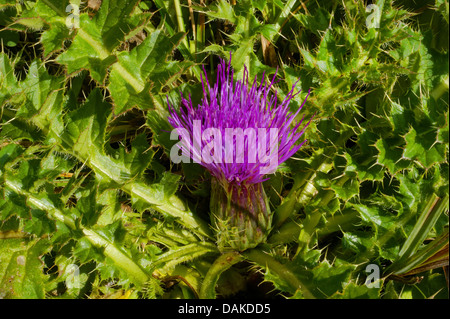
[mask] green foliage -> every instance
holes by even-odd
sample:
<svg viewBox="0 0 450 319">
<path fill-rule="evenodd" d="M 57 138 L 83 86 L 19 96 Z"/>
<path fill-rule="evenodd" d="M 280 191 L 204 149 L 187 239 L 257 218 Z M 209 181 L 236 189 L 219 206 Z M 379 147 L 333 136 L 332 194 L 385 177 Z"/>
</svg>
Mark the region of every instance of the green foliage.
<svg viewBox="0 0 450 319">
<path fill-rule="evenodd" d="M 443 267 L 448 266 L 448 2 L 438 0 L 419 5 L 409 1 L 374 1 L 380 15 L 373 15 L 365 2 L 356 0 L 334 1 L 257 0 L 231 1 L 102 0 L 100 6 L 78 1 L 39 0 L 35 1 L 0 1 L 0 204 L 0 298 L 208 298 L 246 295 L 247 279 L 256 277 L 285 298 L 449 298 Z M 167 100 L 178 106 L 180 90 L 197 104 L 201 97 L 201 69 L 215 75 L 218 56 L 229 59 L 231 53 L 236 78 L 240 78 L 246 65 L 251 77 L 271 76 L 278 67 L 277 95 L 284 97 L 294 85 L 301 91 L 289 105 L 295 112 L 311 88 L 311 94 L 301 113 L 307 117 L 317 114 L 305 133 L 309 142 L 264 183 L 274 215 L 274 226 L 265 243 L 243 252 L 219 253 L 209 218 L 209 174 L 196 164 L 171 164 Z M 366 285 L 366 265 L 377 265 L 380 270 L 379 286 Z"/>
</svg>

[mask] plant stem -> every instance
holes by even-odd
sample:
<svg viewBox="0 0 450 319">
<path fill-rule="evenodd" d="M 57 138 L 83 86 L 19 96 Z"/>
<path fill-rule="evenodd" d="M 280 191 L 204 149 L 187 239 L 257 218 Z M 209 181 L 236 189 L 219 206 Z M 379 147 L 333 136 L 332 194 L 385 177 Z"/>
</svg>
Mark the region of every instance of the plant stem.
<svg viewBox="0 0 450 319">
<path fill-rule="evenodd" d="M 142 284 L 149 280 L 149 277 L 145 271 L 128 256 L 124 253 L 111 242 L 104 238 L 94 231 L 85 227 L 81 227 L 83 232 L 86 237 L 94 246 L 103 248 L 105 256 L 109 257 L 113 260 L 115 264 L 127 272 L 137 283 Z"/>
<path fill-rule="evenodd" d="M 268 239 L 268 242 L 272 244 L 280 244 L 284 243 L 285 244 L 297 240 L 301 230 L 301 227 L 298 223 L 291 219 L 278 228 L 271 235 Z"/>
<path fill-rule="evenodd" d="M 201 299 L 215 299 L 216 297 L 215 287 L 218 280 L 221 274 L 235 264 L 243 260 L 243 256 L 236 252 L 227 252 L 217 258 L 208 271 L 203 281 L 199 295 Z"/>
<path fill-rule="evenodd" d="M 297 250 L 297 254 L 308 247 L 312 237 L 322 216 L 322 212 L 320 210 L 316 210 L 312 213 L 307 215 L 303 222 L 302 228 L 299 235 L 299 245 Z"/>
<path fill-rule="evenodd" d="M 183 18 L 182 12 L 181 5 L 179 0 L 173 0 L 175 8 L 177 22 L 178 26 L 178 30 L 181 32 L 186 33 L 185 24 Z M 182 41 L 182 42 L 190 53 L 192 53 L 190 46 L 186 37 L 184 37 Z"/>
<path fill-rule="evenodd" d="M 332 217 L 328 218 L 326 223 L 324 227 L 318 230 L 317 234 L 320 238 L 320 236 L 325 236 L 334 232 L 342 230 L 344 231 L 349 228 L 354 227 L 353 223 L 360 221 L 360 215 L 356 212 L 352 210 L 352 211 L 341 214 L 335 213 Z"/>
<path fill-rule="evenodd" d="M 443 245 L 448 244 L 448 233 L 443 237 L 438 240 L 435 240 L 422 249 L 418 249 L 421 246 L 438 219 L 444 211 L 448 209 L 448 201 L 449 197 L 447 194 L 444 198 L 440 198 L 433 194 L 430 197 L 410 234 L 399 252 L 399 258 L 385 271 L 390 273 L 397 274 L 405 273 L 417 266 L 431 256 L 437 251 L 441 249 Z"/>
<path fill-rule="evenodd" d="M 178 248 L 174 248 L 163 254 L 156 260 L 152 266 L 152 269 L 155 270 L 162 265 L 167 269 L 170 269 L 179 264 L 185 262 L 189 261 L 206 254 L 213 253 L 218 253 L 218 250 L 215 244 L 206 242 L 202 243 L 197 242 L 191 244 L 182 246 Z M 164 271 L 165 270 L 157 269 L 160 271 Z"/>
<path fill-rule="evenodd" d="M 434 225 L 437 219 L 445 209 L 445 205 L 448 205 L 448 197 L 444 200 L 440 199 L 434 193 L 429 199 L 415 226 L 405 242 L 402 248 L 399 253 L 400 258 L 407 258 L 413 254 L 423 242 L 426 237 L 431 229 Z"/>
</svg>

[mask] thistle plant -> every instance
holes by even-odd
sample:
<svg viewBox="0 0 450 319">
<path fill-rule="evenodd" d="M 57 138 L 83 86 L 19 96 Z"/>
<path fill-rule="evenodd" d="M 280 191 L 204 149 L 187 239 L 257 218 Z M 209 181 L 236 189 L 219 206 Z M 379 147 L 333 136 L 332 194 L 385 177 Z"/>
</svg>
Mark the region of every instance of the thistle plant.
<svg viewBox="0 0 450 319">
<path fill-rule="evenodd" d="M 291 125 L 303 107 L 305 100 L 295 113 L 290 113 L 289 104 L 294 95 L 295 84 L 281 103 L 278 103 L 277 94 L 270 94 L 277 76 L 275 74 L 270 83 L 263 81 L 258 86 L 257 77 L 249 86 L 248 71 L 244 68 L 243 80 L 234 81 L 230 55 L 228 66 L 223 59 L 218 66 L 216 83 L 211 87 L 205 70 L 202 79 L 203 97 L 198 107 L 193 107 L 191 99 L 181 98 L 182 106 L 179 113 L 169 103 L 170 113 L 169 121 L 172 126 L 180 131 L 181 142 L 176 144 L 184 154 L 206 168 L 212 174 L 210 210 L 212 223 L 217 232 L 217 242 L 220 250 L 231 248 L 241 251 L 253 247 L 266 240 L 272 226 L 272 216 L 267 197 L 262 184 L 267 174 L 274 173 L 279 165 L 295 154 L 306 141 L 298 142 L 309 123 L 299 130 L 304 117 L 295 125 Z M 204 138 L 200 132 L 207 132 L 208 137 L 213 137 L 212 141 Z"/>
<path fill-rule="evenodd" d="M 183 1 L 154 0 L 0 0 L 0 298 L 212 298 L 219 297 L 356 298 L 448 298 L 449 100 L 448 28 L 449 6 L 446 0 L 307 1 L 293 0 L 213 0 Z M 218 57 L 228 57 L 232 52 L 232 59 L 218 63 Z M 218 74 L 209 80 L 206 74 Z"/>
</svg>

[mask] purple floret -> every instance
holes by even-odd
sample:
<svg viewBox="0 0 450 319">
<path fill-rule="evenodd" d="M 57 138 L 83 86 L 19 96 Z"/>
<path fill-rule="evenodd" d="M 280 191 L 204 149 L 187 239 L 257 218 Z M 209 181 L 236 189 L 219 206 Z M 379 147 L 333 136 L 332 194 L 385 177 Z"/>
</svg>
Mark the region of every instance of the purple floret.
<svg viewBox="0 0 450 319">
<path fill-rule="evenodd" d="M 269 84 L 265 81 L 258 85 L 256 77 L 249 87 L 248 72 L 244 67 L 243 80 L 233 81 L 234 70 L 222 59 L 218 68 L 216 83 L 211 87 L 204 69 L 204 79 L 202 76 L 203 96 L 200 104 L 194 108 L 190 96 L 188 100 L 181 95 L 182 105 L 178 113 L 169 103 L 169 123 L 176 129 L 184 129 L 185 134 L 180 133 L 183 143 L 181 147 L 189 157 L 203 166 L 222 183 L 251 184 L 263 182 L 269 163 L 277 163 L 275 168 L 296 153 L 306 140 L 298 142 L 311 120 L 299 131 L 304 118 L 296 125 L 291 125 L 305 103 L 309 93 L 298 110 L 293 114 L 289 109 L 289 103 L 295 95 L 294 90 L 295 84 L 282 102 L 278 103 L 276 90 L 273 94 L 269 93 L 275 81 L 276 73 Z M 205 160 L 200 153 L 211 140 L 200 139 L 195 128 L 195 123 L 200 124 L 202 133 L 209 128 L 213 128 L 220 132 L 220 136 L 213 138 L 222 139 L 218 150 L 214 147 L 214 153 L 212 162 Z M 227 134 L 225 129 L 240 129 L 245 130 L 251 128 L 256 133 L 255 140 L 245 135 L 243 146 L 239 143 L 237 138 L 231 139 L 233 144 L 232 155 L 225 145 L 230 139 L 226 140 Z M 270 134 L 270 129 L 278 129 L 271 132 L 277 132 L 275 141 L 271 145 Z M 268 156 L 260 158 L 258 151 Z M 264 135 L 259 134 L 259 129 L 263 129 Z M 251 152 L 256 153 L 256 158 L 251 156 Z M 242 158 L 244 162 L 239 162 L 238 157 Z M 276 148 L 276 152 L 269 152 Z"/>
</svg>

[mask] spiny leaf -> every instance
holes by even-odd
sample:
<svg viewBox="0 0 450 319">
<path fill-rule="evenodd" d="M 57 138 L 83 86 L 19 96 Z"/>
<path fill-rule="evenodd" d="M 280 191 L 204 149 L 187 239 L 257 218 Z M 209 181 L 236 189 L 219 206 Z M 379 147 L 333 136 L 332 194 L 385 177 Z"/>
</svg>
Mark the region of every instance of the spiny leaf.
<svg viewBox="0 0 450 319">
<path fill-rule="evenodd" d="M 185 69 L 188 64 L 184 63 L 169 64 L 166 60 L 167 56 L 180 41 L 184 37 L 184 33 L 178 33 L 171 37 L 166 37 L 161 30 L 156 30 L 139 45 L 130 52 L 123 51 L 118 54 L 118 62 L 122 68 L 112 68 L 108 88 L 111 92 L 112 98 L 115 104 L 114 113 L 118 114 L 131 107 L 136 106 L 142 109 L 150 109 L 153 105 L 151 91 L 155 90 L 157 94 L 161 88 L 171 76 Z M 134 78 L 142 84 L 138 87 L 129 86 L 130 80 L 126 77 L 131 74 Z M 128 72 L 123 72 L 123 68 Z"/>
<path fill-rule="evenodd" d="M 79 72 L 83 69 L 88 69 L 93 79 L 100 83 L 103 83 L 107 74 L 109 66 L 116 62 L 117 58 L 113 51 L 131 30 L 145 22 L 145 16 L 141 16 L 143 20 L 130 19 L 130 15 L 137 1 L 135 0 L 122 0 L 114 5 L 108 0 L 102 2 L 101 8 L 92 20 L 87 13 L 83 13 L 79 17 L 80 28 L 77 29 L 77 33 L 69 49 L 65 51 L 56 58 L 57 62 L 66 65 L 69 73 Z M 142 87 L 132 75 L 130 85 Z M 122 68 L 119 65 L 115 67 Z"/>
<path fill-rule="evenodd" d="M 47 278 L 43 273 L 43 265 L 39 258 L 48 248 L 48 241 L 38 239 L 29 242 L 25 242 L 21 239 L 0 239 L 1 243 L 0 250 L 0 295 L 2 298 L 27 299 L 42 299 L 45 295 L 44 284 Z"/>
<path fill-rule="evenodd" d="M 448 146 L 437 142 L 437 131 L 431 127 L 419 127 L 418 130 L 412 127 L 406 135 L 405 134 L 406 146 L 403 155 L 403 157 L 414 160 L 416 159 L 423 165 L 428 168 L 437 163 L 441 163 L 445 160 L 446 154 L 448 151 Z"/>
<path fill-rule="evenodd" d="M 21 15 L 21 17 L 34 21 L 34 20 L 44 22 L 42 25 L 42 34 L 40 40 L 44 50 L 44 55 L 47 56 L 51 55 L 55 51 L 61 50 L 63 44 L 66 39 L 70 38 L 71 29 L 70 28 L 74 21 L 73 19 L 78 19 L 79 10 L 74 10 L 76 5 L 71 5 L 68 0 L 59 1 L 53 0 L 39 0 L 32 6 L 30 5 Z M 19 20 L 19 23 L 24 24 L 27 19 Z M 71 14 L 70 10 L 73 10 Z"/>
<path fill-rule="evenodd" d="M 354 282 L 349 282 L 344 288 L 344 290 L 331 296 L 332 299 L 376 299 L 380 298 L 381 288 L 381 283 L 379 288 L 373 287 L 368 287 L 365 285 L 358 285 Z"/>
<path fill-rule="evenodd" d="M 12 62 L 6 53 L 0 51 L 0 96 L 1 106 L 10 100 L 15 94 L 20 94 L 22 90 L 20 88 L 17 80 L 14 73 L 14 67 L 13 60 Z"/>
<path fill-rule="evenodd" d="M 104 100 L 100 90 L 96 89 L 90 94 L 88 99 L 83 106 L 72 112 L 66 115 L 66 120 L 67 124 L 64 136 L 66 140 L 70 141 L 70 145 L 74 153 L 85 158 L 89 158 L 93 149 L 101 153 L 105 142 L 105 134 L 107 121 L 111 113 L 111 105 Z"/>
<path fill-rule="evenodd" d="M 236 17 L 233 8 L 229 2 L 224 0 L 220 0 L 217 5 L 216 5 L 206 12 L 208 16 L 215 18 L 228 20 L 229 22 L 234 23 L 236 22 Z"/>
<path fill-rule="evenodd" d="M 404 144 L 404 140 L 398 137 L 394 138 L 390 138 L 382 139 L 377 140 L 375 145 L 379 152 L 379 154 L 376 162 L 386 167 L 393 176 L 403 169 L 407 168 L 411 164 L 407 159 L 402 157 L 403 153 Z"/>
</svg>

